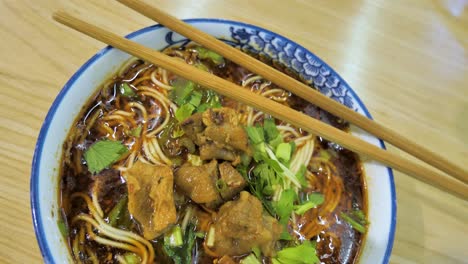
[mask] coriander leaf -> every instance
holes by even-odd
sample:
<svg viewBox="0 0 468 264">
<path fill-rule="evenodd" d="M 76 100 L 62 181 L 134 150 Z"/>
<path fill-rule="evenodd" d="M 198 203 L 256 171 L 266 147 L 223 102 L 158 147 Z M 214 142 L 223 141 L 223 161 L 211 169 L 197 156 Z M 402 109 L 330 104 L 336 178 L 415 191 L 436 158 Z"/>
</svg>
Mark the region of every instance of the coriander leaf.
<svg viewBox="0 0 468 264">
<path fill-rule="evenodd" d="M 198 107 L 200 105 L 202 97 L 202 93 L 198 92 L 199 91 L 196 91 L 192 92 L 192 93 L 190 97 L 189 103 L 196 107 Z"/>
<path fill-rule="evenodd" d="M 291 215 L 294 206 L 293 204 L 297 197 L 296 192 L 292 189 L 287 189 L 282 192 L 279 200 L 276 204 L 275 206 L 276 212 L 280 219 L 279 223 L 283 224 L 287 224 Z"/>
<path fill-rule="evenodd" d="M 224 63 L 224 58 L 220 55 L 212 51 L 200 46 L 198 46 L 194 49 L 198 52 L 198 57 L 201 59 L 209 59 L 214 63 L 217 65 L 220 65 Z"/>
<path fill-rule="evenodd" d="M 261 263 L 257 258 L 254 253 L 249 254 L 246 258 L 241 259 L 239 263 L 242 264 L 261 264 Z"/>
<path fill-rule="evenodd" d="M 258 144 L 264 142 L 265 140 L 263 129 L 259 126 L 248 126 L 246 127 L 246 131 L 247 133 L 249 138 L 253 144 Z"/>
<path fill-rule="evenodd" d="M 174 88 L 171 92 L 171 99 L 179 106 L 181 106 L 187 103 L 190 98 L 190 95 L 195 88 L 196 86 L 197 85 L 193 82 L 189 81 L 182 78 L 179 78 L 174 81 L 173 86 Z"/>
<path fill-rule="evenodd" d="M 136 95 L 135 91 L 130 87 L 128 83 L 122 83 L 119 88 L 121 95 L 127 97 L 132 97 Z"/>
<path fill-rule="evenodd" d="M 279 133 L 276 137 L 268 141 L 268 143 L 271 147 L 276 148 L 279 144 L 283 143 L 283 139 L 281 135 Z"/>
<path fill-rule="evenodd" d="M 294 210 L 296 214 L 302 215 L 309 210 L 316 207 L 321 204 L 322 204 L 324 200 L 324 196 L 322 194 L 314 193 L 309 195 L 308 196 L 308 201 L 304 202 L 303 204 L 294 206 Z"/>
<path fill-rule="evenodd" d="M 195 108 L 193 105 L 189 104 L 185 104 L 178 108 L 175 114 L 176 119 L 180 122 L 184 121 L 186 119 L 191 116 L 192 112 L 196 109 Z"/>
<path fill-rule="evenodd" d="M 88 168 L 91 173 L 97 173 L 113 164 L 116 161 L 124 154 L 129 150 L 120 142 L 116 141 L 102 140 L 96 142 L 92 145 L 85 151 L 84 155 Z"/>
<path fill-rule="evenodd" d="M 219 96 L 213 91 L 211 90 L 205 90 L 203 94 L 201 102 L 203 103 L 198 106 L 197 111 L 198 113 L 206 111 L 207 109 L 214 108 L 218 108 L 222 107 Z"/>
<path fill-rule="evenodd" d="M 280 235 L 279 239 L 281 240 L 285 240 L 289 241 L 294 239 L 293 238 L 287 230 L 286 228 L 283 228 L 283 231 Z"/>
<path fill-rule="evenodd" d="M 264 120 L 264 126 L 263 128 L 265 132 L 266 138 L 268 142 L 278 137 L 279 135 L 279 131 L 276 126 L 274 119 L 268 118 Z"/>
<path fill-rule="evenodd" d="M 277 257 L 273 259 L 282 264 L 315 264 L 320 262 L 316 254 L 316 250 L 314 244 L 309 241 L 305 241 L 303 244 L 293 247 L 285 248 L 277 252 Z"/>
<path fill-rule="evenodd" d="M 252 248 L 252 251 L 257 258 L 260 258 L 261 256 L 261 249 L 257 246 L 256 246 Z"/>
</svg>

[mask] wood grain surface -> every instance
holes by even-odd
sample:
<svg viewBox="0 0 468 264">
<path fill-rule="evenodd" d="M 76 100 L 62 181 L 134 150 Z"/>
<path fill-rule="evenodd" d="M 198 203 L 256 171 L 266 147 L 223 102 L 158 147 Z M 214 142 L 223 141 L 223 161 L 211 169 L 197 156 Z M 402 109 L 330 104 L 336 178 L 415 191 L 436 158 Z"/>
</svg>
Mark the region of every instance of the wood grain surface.
<svg viewBox="0 0 468 264">
<path fill-rule="evenodd" d="M 344 0 L 311 1 L 257 0 L 200 0 L 196 1 L 168 0 L 146 0 L 181 18 L 224 18 L 255 24 L 290 38 L 317 54 L 337 71 L 359 95 L 375 119 L 448 158 L 466 169 L 468 165 L 468 0 L 376 0 L 372 1 Z M 49 0 L 0 0 L 0 263 L 41 263 L 42 259 L 36 242 L 30 213 L 29 190 L 30 167 L 35 144 L 43 120 L 53 100 L 63 85 L 78 68 L 104 45 L 52 22 L 51 13 L 58 9 L 66 9 L 118 34 L 123 35 L 155 23 L 114 1 L 94 0 L 53 1 Z M 398 215 L 395 243 L 391 259 L 391 263 L 468 263 L 468 203 L 397 172 L 395 178 L 397 187 Z M 395 149 L 388 148 L 397 155 L 407 156 Z"/>
</svg>

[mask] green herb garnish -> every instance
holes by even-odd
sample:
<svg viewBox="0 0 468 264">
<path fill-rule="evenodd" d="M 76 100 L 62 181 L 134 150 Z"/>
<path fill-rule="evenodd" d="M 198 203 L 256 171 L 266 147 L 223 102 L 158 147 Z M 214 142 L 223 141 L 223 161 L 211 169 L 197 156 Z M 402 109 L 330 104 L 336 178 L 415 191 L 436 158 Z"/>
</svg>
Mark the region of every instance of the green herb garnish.
<svg viewBox="0 0 468 264">
<path fill-rule="evenodd" d="M 257 258 L 254 253 L 249 254 L 247 257 L 246 257 L 240 260 L 240 264 L 261 264 L 261 263 Z"/>
<path fill-rule="evenodd" d="M 120 86 L 120 92 L 122 96 L 128 97 L 132 97 L 136 95 L 135 91 L 130 87 L 128 83 L 122 83 Z"/>
<path fill-rule="evenodd" d="M 341 218 L 342 218 L 347 222 L 356 230 L 361 233 L 365 233 L 368 222 L 365 217 L 364 213 L 360 210 L 355 210 L 348 214 L 347 214 L 343 212 L 340 214 Z"/>
<path fill-rule="evenodd" d="M 287 225 L 288 222 L 294 207 L 294 201 L 296 200 L 297 196 L 294 190 L 292 189 L 287 189 L 282 192 L 279 201 L 275 204 L 276 213 L 280 219 L 279 222 L 284 225 Z"/>
<path fill-rule="evenodd" d="M 173 260 L 175 264 L 179 264 L 192 263 L 192 252 L 195 241 L 197 237 L 197 233 L 195 233 L 193 224 L 188 224 L 184 232 L 182 236 L 174 240 L 176 243 L 173 243 L 169 240 L 164 239 L 163 249 L 166 254 Z M 175 244 L 180 244 L 180 246 L 174 246 Z M 181 241 L 175 241 L 176 240 L 180 239 L 181 237 Z M 181 231 L 179 226 L 179 231 L 175 231 L 177 232 Z M 180 235 L 176 234 L 178 236 Z M 183 242 L 179 243 L 178 242 Z"/>
<path fill-rule="evenodd" d="M 124 214 L 124 211 L 127 210 L 127 203 L 128 199 L 126 195 L 124 197 L 119 200 L 119 201 L 112 209 L 109 213 L 108 215 L 108 219 L 109 225 L 113 226 L 113 227 L 117 226 L 117 224 Z"/>
<path fill-rule="evenodd" d="M 189 101 L 192 91 L 196 88 L 196 84 L 194 82 L 186 80 L 182 78 L 179 78 L 174 81 L 173 85 L 174 89 L 171 91 L 170 96 L 173 101 L 179 106 L 181 106 L 185 104 Z"/>
<path fill-rule="evenodd" d="M 113 164 L 116 161 L 124 154 L 128 151 L 127 147 L 118 141 L 102 140 L 96 142 L 92 145 L 85 151 L 84 155 L 88 168 L 91 173 L 97 173 Z"/>
<path fill-rule="evenodd" d="M 294 208 L 295 213 L 299 215 L 302 215 L 309 210 L 316 207 L 324 202 L 324 197 L 322 194 L 314 193 L 313 193 L 308 195 L 308 200 L 303 203 L 299 205 L 295 205 Z"/>
<path fill-rule="evenodd" d="M 140 257 L 133 253 L 128 252 L 123 255 L 123 259 L 124 259 L 126 264 L 140 264 L 141 262 Z"/>
<path fill-rule="evenodd" d="M 315 244 L 309 241 L 305 241 L 303 244 L 293 247 L 284 248 L 278 252 L 276 257 L 272 259 L 274 264 L 314 264 L 319 263 L 319 259 L 316 254 Z"/>
<path fill-rule="evenodd" d="M 131 130 L 130 131 L 130 135 L 131 135 L 138 138 L 140 137 L 142 129 L 142 126 L 140 125 L 135 128 Z"/>
<path fill-rule="evenodd" d="M 292 152 L 292 148 L 291 144 L 287 143 L 281 143 L 277 146 L 275 154 L 277 158 L 281 161 L 285 162 L 289 162 Z"/>
<path fill-rule="evenodd" d="M 67 237 L 69 232 L 68 226 L 67 225 L 64 220 L 63 220 L 61 216 L 60 219 L 57 221 L 58 227 L 62 235 L 62 236 Z"/>
<path fill-rule="evenodd" d="M 223 64 L 224 62 L 224 58 L 220 55 L 212 51 L 200 46 L 198 46 L 194 49 L 198 52 L 198 57 L 201 59 L 210 59 L 214 64 L 219 65 Z"/>
<path fill-rule="evenodd" d="M 177 247 L 182 246 L 183 242 L 182 233 L 180 226 L 176 225 L 170 231 L 165 234 L 164 239 L 164 244 L 169 246 L 172 247 Z"/>
<path fill-rule="evenodd" d="M 190 117 L 195 109 L 195 106 L 194 106 L 190 104 L 184 104 L 180 108 L 179 107 L 175 113 L 175 116 L 178 121 L 181 122 Z"/>
</svg>

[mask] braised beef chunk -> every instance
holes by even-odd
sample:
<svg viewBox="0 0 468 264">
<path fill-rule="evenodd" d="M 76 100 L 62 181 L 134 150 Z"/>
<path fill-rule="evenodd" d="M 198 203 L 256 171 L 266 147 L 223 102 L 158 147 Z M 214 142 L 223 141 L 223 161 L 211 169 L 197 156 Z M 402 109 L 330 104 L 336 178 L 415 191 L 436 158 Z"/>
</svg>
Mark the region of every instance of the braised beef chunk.
<svg viewBox="0 0 468 264">
<path fill-rule="evenodd" d="M 220 184 L 218 184 L 221 196 L 225 200 L 230 200 L 236 195 L 243 189 L 244 189 L 247 183 L 240 173 L 228 162 L 224 162 L 219 165 L 220 178 L 219 179 Z"/>
<path fill-rule="evenodd" d="M 240 161 L 240 151 L 249 154 L 251 153 L 248 143 L 248 137 L 243 127 L 239 125 L 238 117 L 234 109 L 228 108 L 209 109 L 202 113 L 198 113 L 193 115 L 182 122 L 181 126 L 185 133 L 199 148 L 201 160 L 205 160 L 218 159 L 231 161 L 235 164 Z"/>
<path fill-rule="evenodd" d="M 226 255 L 222 257 L 218 260 L 217 264 L 236 264 L 236 262 L 230 257 Z"/>
<path fill-rule="evenodd" d="M 128 210 L 139 223 L 142 226 L 144 238 L 150 240 L 157 237 L 167 230 L 170 226 L 176 222 L 176 210 L 173 195 L 173 176 L 172 169 L 166 165 L 157 166 L 148 164 L 138 161 L 128 170 L 123 174 L 127 181 L 128 193 Z"/>
<path fill-rule="evenodd" d="M 249 193 L 244 191 L 240 193 L 240 196 L 238 200 L 225 203 L 220 209 L 217 218 L 214 223 L 215 233 L 215 240 L 213 250 L 219 255 L 237 256 L 249 253 L 255 247 L 259 247 L 265 256 L 272 256 L 274 253 L 274 246 L 280 235 L 282 228 L 276 220 L 270 216 L 264 215 L 262 205 L 260 201 Z"/>
<path fill-rule="evenodd" d="M 175 182 L 177 187 L 187 196 L 195 202 L 199 204 L 204 204 L 210 207 L 214 207 L 222 202 L 221 197 L 216 188 L 216 183 L 218 176 L 217 161 L 214 160 L 209 163 L 199 166 L 193 166 L 188 163 L 186 163 L 177 170 L 175 174 Z"/>
<path fill-rule="evenodd" d="M 202 115 L 201 113 L 197 113 L 184 120 L 181 124 L 181 126 L 187 136 L 195 142 L 197 141 L 197 135 L 203 131 L 205 127 L 204 126 L 202 120 Z"/>
<path fill-rule="evenodd" d="M 229 149 L 230 148 L 237 150 L 240 150 L 246 152 L 249 150 L 248 145 L 248 140 L 247 135 L 244 129 L 239 126 L 226 125 L 222 126 L 210 126 L 205 129 L 204 134 L 206 137 L 214 142 L 218 145 Z"/>
<path fill-rule="evenodd" d="M 234 151 L 223 148 L 218 147 L 213 143 L 207 143 L 202 145 L 201 145 L 199 149 L 200 153 L 200 158 L 203 160 L 219 159 L 229 161 L 237 161 L 237 164 L 240 160 L 240 159 L 239 155 Z"/>
<path fill-rule="evenodd" d="M 244 129 L 239 124 L 238 116 L 234 109 L 225 107 L 223 108 L 217 108 L 209 109 L 203 113 L 202 120 L 206 127 L 204 134 L 206 137 L 216 143 L 219 147 L 230 148 L 246 152 L 249 152 L 248 137 Z"/>
</svg>

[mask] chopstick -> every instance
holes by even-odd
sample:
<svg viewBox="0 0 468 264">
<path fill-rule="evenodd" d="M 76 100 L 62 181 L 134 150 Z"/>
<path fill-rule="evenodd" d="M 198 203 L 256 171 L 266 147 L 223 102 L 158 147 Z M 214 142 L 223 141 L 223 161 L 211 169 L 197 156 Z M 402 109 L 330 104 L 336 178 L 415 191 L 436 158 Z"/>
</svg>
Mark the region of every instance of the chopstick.
<svg viewBox="0 0 468 264">
<path fill-rule="evenodd" d="M 450 175 L 468 185 L 468 172 L 462 168 L 441 156 L 401 135 L 387 127 L 359 114 L 293 78 L 230 46 L 210 35 L 172 16 L 157 8 L 138 0 L 116 0 L 125 5 L 201 45 L 216 52 L 239 65 L 257 74 L 302 98 L 331 113 L 348 121 L 353 124 L 391 144 L 434 167 Z"/>
<path fill-rule="evenodd" d="M 53 18 L 59 22 L 78 31 L 146 61 L 156 64 L 177 75 L 197 83 L 204 87 L 209 88 L 220 94 L 241 102 L 289 123 L 328 140 L 335 142 L 348 149 L 386 164 L 391 167 L 441 189 L 468 200 L 468 186 L 454 179 L 444 176 L 425 167 L 398 156 L 357 138 L 345 132 L 323 123 L 318 120 L 242 88 L 235 84 L 173 58 L 122 37 L 72 16 L 63 11 L 54 13 Z"/>
</svg>

